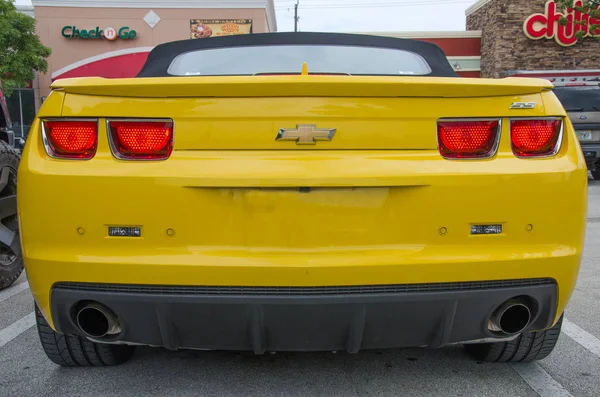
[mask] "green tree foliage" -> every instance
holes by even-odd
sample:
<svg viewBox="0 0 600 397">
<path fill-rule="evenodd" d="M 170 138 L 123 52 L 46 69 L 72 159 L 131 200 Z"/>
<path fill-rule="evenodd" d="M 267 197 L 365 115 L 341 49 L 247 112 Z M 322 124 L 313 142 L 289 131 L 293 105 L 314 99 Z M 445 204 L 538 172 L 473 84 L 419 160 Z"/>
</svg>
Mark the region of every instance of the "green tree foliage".
<svg viewBox="0 0 600 397">
<path fill-rule="evenodd" d="M 575 0 L 555 0 L 558 9 L 573 9 L 589 16 L 591 19 L 600 20 L 600 0 L 582 0 L 577 6 Z M 587 36 L 587 32 L 593 32 L 600 29 L 600 24 L 596 24 L 589 21 L 589 18 L 587 21 L 583 20 L 574 22 L 577 24 L 587 27 L 587 31 L 579 30 L 576 37 L 580 40 L 586 37 L 593 37 L 596 39 L 600 39 L 600 35 Z M 564 26 L 568 23 L 567 17 L 563 17 L 558 22 Z"/>
<path fill-rule="evenodd" d="M 36 72 L 46 72 L 48 68 L 47 57 L 51 54 L 51 50 L 43 45 L 35 32 L 35 19 L 17 11 L 12 0 L 0 0 L 0 79 L 4 93 L 9 96 L 13 89 L 25 86 L 29 82 L 33 80 Z"/>
</svg>

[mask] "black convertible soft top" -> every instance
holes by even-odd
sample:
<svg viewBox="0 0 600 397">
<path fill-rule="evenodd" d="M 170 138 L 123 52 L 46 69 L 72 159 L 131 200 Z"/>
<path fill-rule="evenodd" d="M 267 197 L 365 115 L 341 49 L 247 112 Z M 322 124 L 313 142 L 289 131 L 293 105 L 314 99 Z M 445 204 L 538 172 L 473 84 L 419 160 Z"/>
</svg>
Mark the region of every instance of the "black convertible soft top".
<svg viewBox="0 0 600 397">
<path fill-rule="evenodd" d="M 459 77 L 451 66 L 441 48 L 434 44 L 415 40 L 369 35 L 333 33 L 283 32 L 281 33 L 267 33 L 227 36 L 193 40 L 189 39 L 162 44 L 157 46 L 151 51 L 145 65 L 136 77 L 161 77 L 170 76 L 168 69 L 175 58 L 179 55 L 198 50 L 234 47 L 292 45 L 327 45 L 350 46 L 395 49 L 413 52 L 421 56 L 427 63 L 431 71 L 425 76 L 444 77 Z"/>
</svg>

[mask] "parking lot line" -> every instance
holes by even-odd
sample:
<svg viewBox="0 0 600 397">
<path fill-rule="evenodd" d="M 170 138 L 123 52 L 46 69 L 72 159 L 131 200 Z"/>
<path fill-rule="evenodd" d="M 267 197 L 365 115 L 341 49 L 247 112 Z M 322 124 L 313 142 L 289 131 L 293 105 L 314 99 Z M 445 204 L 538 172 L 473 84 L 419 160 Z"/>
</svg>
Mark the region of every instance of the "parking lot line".
<svg viewBox="0 0 600 397">
<path fill-rule="evenodd" d="M 1 302 L 25 290 L 29 288 L 29 285 L 27 281 L 24 282 L 19 284 L 14 285 L 11 287 L 5 290 L 0 292 L 0 302 Z"/>
<path fill-rule="evenodd" d="M 573 397 L 573 395 L 568 391 L 537 363 L 516 363 L 510 365 L 528 385 L 541 397 Z"/>
<path fill-rule="evenodd" d="M 2 347 L 17 337 L 24 332 L 31 328 L 35 323 L 35 316 L 34 311 L 18 320 L 9 326 L 1 330 L 0 331 L 0 347 Z"/>
<path fill-rule="evenodd" d="M 563 321 L 562 330 L 565 334 L 575 341 L 583 347 L 598 357 L 600 357 L 600 339 L 596 338 L 596 337 L 565 318 Z"/>
</svg>

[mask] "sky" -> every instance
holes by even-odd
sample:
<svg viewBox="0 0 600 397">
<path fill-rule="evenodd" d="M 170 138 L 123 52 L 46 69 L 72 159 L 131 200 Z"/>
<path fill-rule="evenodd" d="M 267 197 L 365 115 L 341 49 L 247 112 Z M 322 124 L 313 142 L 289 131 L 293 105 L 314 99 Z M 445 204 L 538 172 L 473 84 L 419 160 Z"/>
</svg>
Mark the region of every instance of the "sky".
<svg viewBox="0 0 600 397">
<path fill-rule="evenodd" d="M 306 31 L 351 32 L 400 31 L 430 31 L 465 30 L 465 11 L 475 0 L 306 0 L 299 0 L 299 30 Z M 278 27 L 278 31 L 294 31 L 294 8 L 295 0 L 275 0 Z"/>
<path fill-rule="evenodd" d="M 299 31 L 306 31 L 347 32 L 418 31 L 458 31 L 465 30 L 465 10 L 477 0 L 299 0 Z M 275 0 L 278 27 L 278 31 L 294 31 L 294 5 L 297 0 Z M 31 4 L 30 0 L 16 0 L 16 4 Z"/>
</svg>

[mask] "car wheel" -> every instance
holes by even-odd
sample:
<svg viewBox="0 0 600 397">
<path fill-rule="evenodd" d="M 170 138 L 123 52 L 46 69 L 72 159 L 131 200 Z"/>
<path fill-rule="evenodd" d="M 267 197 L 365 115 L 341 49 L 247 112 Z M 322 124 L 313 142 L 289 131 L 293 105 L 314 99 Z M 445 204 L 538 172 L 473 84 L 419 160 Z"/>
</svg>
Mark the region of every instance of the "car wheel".
<svg viewBox="0 0 600 397">
<path fill-rule="evenodd" d="M 563 316 L 562 316 L 552 328 L 542 331 L 524 332 L 511 341 L 505 342 L 497 342 L 465 345 L 466 350 L 475 360 L 486 362 L 527 362 L 540 360 L 548 356 L 553 350 L 556 344 L 561 331 Z"/>
<path fill-rule="evenodd" d="M 5 142 L 0 140 L 0 241 L 0 274 L 0 289 L 8 287 L 19 277 L 23 270 L 23 261 L 20 244 L 16 197 L 17 189 L 17 172 L 19 161 L 19 157 L 15 149 Z"/>
<path fill-rule="evenodd" d="M 596 169 L 597 170 L 591 170 L 591 173 L 594 180 L 600 180 L 600 170 Z"/>
<path fill-rule="evenodd" d="M 59 365 L 67 367 L 84 366 L 109 366 L 121 364 L 130 359 L 135 350 L 135 346 L 104 344 L 92 342 L 80 336 L 62 334 L 55 331 L 51 328 L 43 316 L 40 310 L 36 306 L 35 310 L 37 327 L 41 343 L 44 351 L 50 360 Z"/>
</svg>

